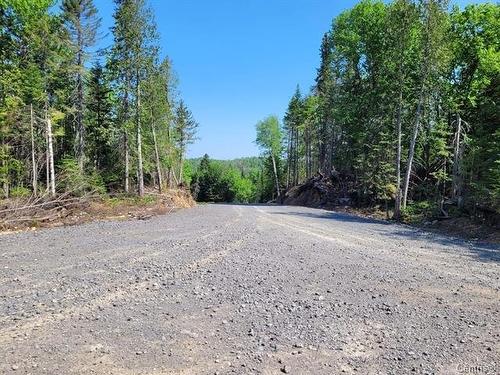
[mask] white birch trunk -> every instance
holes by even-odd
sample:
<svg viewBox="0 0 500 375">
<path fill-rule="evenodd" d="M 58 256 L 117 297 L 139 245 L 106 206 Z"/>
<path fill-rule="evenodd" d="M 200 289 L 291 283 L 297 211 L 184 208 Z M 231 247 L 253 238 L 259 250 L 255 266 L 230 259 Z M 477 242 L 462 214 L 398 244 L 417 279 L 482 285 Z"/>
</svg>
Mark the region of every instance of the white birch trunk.
<svg viewBox="0 0 500 375">
<path fill-rule="evenodd" d="M 273 169 L 275 177 L 276 186 L 277 198 L 278 199 L 280 194 L 279 183 L 277 171 L 276 162 L 275 158 L 273 154 L 271 154 L 272 162 L 273 165 Z"/>
<path fill-rule="evenodd" d="M 54 197 L 56 195 L 55 180 L 54 152 L 53 151 L 53 142 L 52 125 L 51 120 L 49 117 L 48 112 L 46 112 L 47 137 L 47 143 L 48 151 L 47 149 L 48 157 L 48 168 L 50 176 L 48 180 L 49 180 L 49 191 L 50 195 Z"/>
<path fill-rule="evenodd" d="M 30 104 L 30 124 L 31 144 L 31 148 L 32 170 L 32 183 L 33 195 L 36 197 L 38 194 L 38 186 L 37 184 L 38 180 L 37 175 L 36 152 L 35 148 L 34 129 L 34 123 L 33 106 L 34 105 Z"/>
</svg>

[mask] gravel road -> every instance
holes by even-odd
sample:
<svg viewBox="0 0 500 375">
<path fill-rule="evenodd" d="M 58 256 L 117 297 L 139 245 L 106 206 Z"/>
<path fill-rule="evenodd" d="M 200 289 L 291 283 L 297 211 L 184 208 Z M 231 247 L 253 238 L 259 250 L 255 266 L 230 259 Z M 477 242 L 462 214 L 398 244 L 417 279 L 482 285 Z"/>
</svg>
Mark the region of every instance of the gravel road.
<svg viewBox="0 0 500 375">
<path fill-rule="evenodd" d="M 410 228 L 333 212 L 297 207 L 267 206 L 206 205 L 143 221 L 97 222 L 79 226 L 0 236 L 0 374 L 281 374 L 500 374 L 500 249 L 426 233 Z"/>
</svg>

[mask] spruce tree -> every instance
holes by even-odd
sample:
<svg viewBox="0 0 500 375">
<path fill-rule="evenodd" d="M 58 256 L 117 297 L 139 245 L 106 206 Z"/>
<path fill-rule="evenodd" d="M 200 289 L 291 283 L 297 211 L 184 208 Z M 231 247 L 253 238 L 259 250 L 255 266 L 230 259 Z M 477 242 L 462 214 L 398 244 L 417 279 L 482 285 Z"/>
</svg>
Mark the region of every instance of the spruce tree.
<svg viewBox="0 0 500 375">
<path fill-rule="evenodd" d="M 97 32 L 100 26 L 101 21 L 97 14 L 97 10 L 93 3 L 93 0 L 63 0 L 61 5 L 62 15 L 71 37 L 71 49 L 74 56 L 74 60 L 72 69 L 75 76 L 74 81 L 74 91 L 72 94 L 75 111 L 75 142 L 74 144 L 75 154 L 80 170 L 83 170 L 85 158 L 85 125 L 84 121 L 85 103 L 84 88 L 85 78 L 85 63 L 89 53 L 89 48 L 93 47 L 96 41 Z"/>
<path fill-rule="evenodd" d="M 178 149 L 179 165 L 179 174 L 178 183 L 183 184 L 183 166 L 187 147 L 195 141 L 197 132 L 198 124 L 194 119 L 191 113 L 182 100 L 181 100 L 176 109 L 174 135 L 175 133 L 175 141 Z"/>
</svg>

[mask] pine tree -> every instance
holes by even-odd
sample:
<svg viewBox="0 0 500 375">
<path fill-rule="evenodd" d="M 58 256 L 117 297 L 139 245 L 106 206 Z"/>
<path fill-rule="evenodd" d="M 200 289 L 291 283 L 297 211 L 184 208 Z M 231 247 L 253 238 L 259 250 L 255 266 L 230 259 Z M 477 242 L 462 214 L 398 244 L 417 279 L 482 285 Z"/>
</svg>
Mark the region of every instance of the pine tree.
<svg viewBox="0 0 500 375">
<path fill-rule="evenodd" d="M 182 99 L 176 109 L 175 124 L 174 132 L 176 145 L 177 145 L 179 161 L 179 174 L 178 183 L 183 184 L 183 166 L 187 147 L 195 141 L 197 132 L 198 124 L 194 119 L 191 112 L 187 108 Z"/>
<path fill-rule="evenodd" d="M 63 18 L 71 36 L 71 48 L 74 55 L 74 71 L 75 77 L 74 81 L 75 87 L 73 94 L 74 97 L 73 101 L 75 109 L 75 154 L 80 170 L 83 170 L 85 158 L 85 128 L 84 119 L 85 103 L 84 90 L 85 62 L 89 52 L 89 48 L 95 45 L 97 32 L 100 26 L 101 21 L 97 14 L 97 10 L 94 5 L 92 0 L 63 0 L 61 6 Z"/>
<path fill-rule="evenodd" d="M 146 5 L 144 0 L 115 0 L 117 7 L 114 15 L 115 23 L 113 30 L 115 42 L 112 50 L 110 68 L 114 72 L 118 88 L 120 90 L 123 101 L 120 119 L 124 133 L 125 183 L 125 190 L 129 191 L 129 121 L 132 117 L 131 99 L 133 99 L 137 154 L 137 188 L 140 196 L 144 195 L 144 182 L 142 126 L 141 119 L 142 114 L 141 101 L 141 82 L 145 79 L 149 67 L 156 61 L 158 54 L 157 40 L 158 36 L 153 16 L 150 10 Z"/>
<path fill-rule="evenodd" d="M 329 173 L 331 170 L 331 156 L 333 153 L 333 145 L 334 139 L 332 119 L 332 95 L 333 85 L 332 56 L 331 37 L 329 33 L 325 33 L 323 36 L 320 49 L 320 66 L 317 71 L 315 93 L 318 98 L 319 104 L 318 110 L 319 114 L 320 126 L 318 131 L 319 169 L 322 173 Z"/>
<path fill-rule="evenodd" d="M 114 104 L 112 100 L 112 90 L 106 77 L 104 69 L 100 62 L 96 61 L 90 71 L 90 76 L 87 82 L 88 91 L 86 97 L 86 116 L 88 127 L 86 132 L 87 156 L 94 169 L 106 176 L 105 181 L 110 182 L 114 180 L 114 176 L 116 160 L 116 152 L 114 147 L 114 136 L 115 130 L 113 124 L 114 119 L 112 114 Z"/>
<path fill-rule="evenodd" d="M 299 86 L 297 86 L 294 94 L 290 100 L 287 111 L 284 117 L 284 127 L 287 132 L 287 187 L 298 185 L 300 178 L 300 168 L 299 163 L 300 159 L 301 137 L 301 128 L 303 124 L 303 101 Z"/>
</svg>

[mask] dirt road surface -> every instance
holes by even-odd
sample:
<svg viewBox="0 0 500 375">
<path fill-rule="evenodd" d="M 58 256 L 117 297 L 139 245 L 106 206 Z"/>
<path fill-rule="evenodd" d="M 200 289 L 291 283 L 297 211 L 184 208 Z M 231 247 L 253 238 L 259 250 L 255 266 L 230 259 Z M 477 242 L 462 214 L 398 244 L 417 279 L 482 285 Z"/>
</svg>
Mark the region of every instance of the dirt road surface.
<svg viewBox="0 0 500 375">
<path fill-rule="evenodd" d="M 0 373 L 5 374 L 319 374 L 500 374 L 500 251 L 498 247 L 482 245 L 430 234 L 406 227 L 343 214 L 298 207 L 262 206 L 206 205 L 143 221 L 97 222 L 79 226 L 0 236 Z"/>
</svg>

